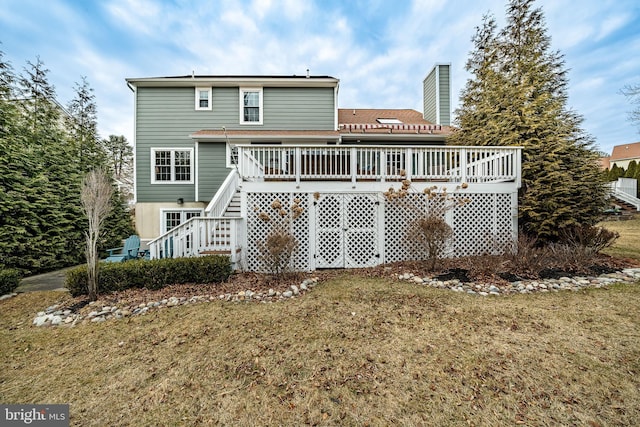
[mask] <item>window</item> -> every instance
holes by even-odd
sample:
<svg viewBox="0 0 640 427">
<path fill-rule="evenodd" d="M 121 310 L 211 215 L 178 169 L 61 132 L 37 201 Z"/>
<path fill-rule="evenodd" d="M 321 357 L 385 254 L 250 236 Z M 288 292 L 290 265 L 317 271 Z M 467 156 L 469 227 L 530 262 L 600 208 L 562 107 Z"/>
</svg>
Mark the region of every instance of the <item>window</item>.
<svg viewBox="0 0 640 427">
<path fill-rule="evenodd" d="M 240 124 L 256 124 L 261 125 L 263 122 L 263 92 L 262 88 L 257 88 L 253 89 L 249 88 L 240 88 Z"/>
<path fill-rule="evenodd" d="M 212 110 L 212 105 L 211 101 L 212 95 L 212 90 L 210 87 L 206 88 L 200 87 L 195 87 L 195 110 Z"/>
<path fill-rule="evenodd" d="M 203 215 L 203 211 L 199 209 L 177 209 L 175 210 L 162 210 L 162 214 L 161 216 L 162 222 L 161 227 L 162 233 L 164 233 L 194 217 L 199 217 Z"/>
<path fill-rule="evenodd" d="M 152 168 L 152 172 L 151 183 L 174 183 L 193 184 L 193 149 L 165 149 L 151 148 Z"/>
<path fill-rule="evenodd" d="M 378 123 L 383 124 L 402 124 L 403 122 L 396 118 L 378 118 L 377 121 Z"/>
</svg>

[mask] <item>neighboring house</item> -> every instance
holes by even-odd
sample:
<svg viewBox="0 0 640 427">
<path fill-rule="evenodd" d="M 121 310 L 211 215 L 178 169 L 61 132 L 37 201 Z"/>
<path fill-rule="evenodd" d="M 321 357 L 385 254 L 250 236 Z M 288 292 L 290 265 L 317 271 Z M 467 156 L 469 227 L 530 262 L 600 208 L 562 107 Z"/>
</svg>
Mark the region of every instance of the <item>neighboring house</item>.
<svg viewBox="0 0 640 427">
<path fill-rule="evenodd" d="M 408 109 L 338 109 L 339 80 L 329 76 L 193 76 L 126 79 L 135 96 L 135 176 L 136 226 L 142 240 L 148 242 L 152 258 L 227 253 L 245 269 L 261 270 L 257 245 L 276 225 L 291 227 L 300 244 L 294 266 L 305 271 L 320 268 L 363 267 L 412 258 L 403 243 L 404 229 L 415 213 L 401 210 L 382 196 L 392 186 L 398 189 L 403 179 L 409 179 L 417 192 L 435 185 L 469 198 L 472 202 L 445 215 L 455 234 L 450 249 L 452 255 L 489 253 L 517 236 L 517 191 L 520 184 L 520 149 L 516 147 L 445 147 L 450 119 L 449 64 L 437 64 L 424 80 L 424 113 Z M 289 225 L 286 221 L 291 205 L 300 211 Z M 282 217 L 272 206 L 279 204 L 285 209 Z"/>
<path fill-rule="evenodd" d="M 611 157 L 606 158 L 603 162 L 603 166 L 606 166 L 606 169 L 610 169 L 615 165 L 626 170 L 628 167 L 630 162 L 635 160 L 637 164 L 640 163 L 640 141 L 635 143 L 625 144 L 614 146 Z"/>
</svg>

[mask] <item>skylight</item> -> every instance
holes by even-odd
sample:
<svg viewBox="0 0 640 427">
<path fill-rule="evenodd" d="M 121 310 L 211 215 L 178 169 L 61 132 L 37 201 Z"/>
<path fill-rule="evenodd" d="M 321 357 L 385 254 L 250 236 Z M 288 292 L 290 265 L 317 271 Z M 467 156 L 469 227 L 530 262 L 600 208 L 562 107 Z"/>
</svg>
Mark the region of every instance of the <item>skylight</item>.
<svg viewBox="0 0 640 427">
<path fill-rule="evenodd" d="M 403 122 L 396 118 L 378 118 L 377 121 L 378 123 L 383 124 L 402 124 Z"/>
</svg>

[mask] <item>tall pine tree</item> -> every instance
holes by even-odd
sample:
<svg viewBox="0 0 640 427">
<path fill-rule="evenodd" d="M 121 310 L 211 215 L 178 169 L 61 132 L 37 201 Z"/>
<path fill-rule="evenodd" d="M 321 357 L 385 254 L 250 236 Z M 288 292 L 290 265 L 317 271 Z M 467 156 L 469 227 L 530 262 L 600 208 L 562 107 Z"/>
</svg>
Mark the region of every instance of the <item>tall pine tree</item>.
<svg viewBox="0 0 640 427">
<path fill-rule="evenodd" d="M 69 114 L 66 118 L 66 127 L 76 151 L 77 158 L 81 165 L 84 172 L 99 168 L 105 164 L 106 156 L 99 139 L 97 128 L 97 107 L 93 90 L 85 77 L 81 77 L 81 83 L 75 83 L 75 97 L 67 104 L 67 110 Z"/>
<path fill-rule="evenodd" d="M 534 0 L 510 0 L 507 9 L 507 25 L 498 33 L 494 17 L 486 16 L 473 38 L 474 48 L 465 67 L 472 74 L 461 94 L 462 105 L 456 112 L 459 130 L 448 141 L 453 144 L 474 145 L 522 146 L 522 187 L 519 194 L 519 218 L 522 230 L 545 240 L 557 240 L 564 230 L 579 225 L 593 225 L 600 217 L 606 198 L 602 175 L 596 163 L 598 158 L 591 137 L 581 129 L 582 117 L 567 108 L 567 75 L 562 54 L 552 50 L 541 9 L 533 7 Z"/>
<path fill-rule="evenodd" d="M 27 152 L 27 157 L 31 163 L 26 172 L 30 189 L 27 201 L 30 209 L 23 219 L 25 226 L 25 236 L 28 242 L 23 249 L 24 253 L 17 261 L 18 267 L 26 272 L 35 272 L 49 270 L 80 262 L 82 258 L 83 246 L 82 232 L 84 228 L 83 217 L 79 204 L 79 196 L 81 177 L 81 167 L 75 154 L 64 125 L 63 115 L 67 112 L 56 102 L 55 89 L 48 81 L 49 70 L 45 68 L 44 63 L 38 58 L 36 63 L 28 62 L 23 74 L 18 78 L 19 107 L 21 111 L 21 131 Z"/>
<path fill-rule="evenodd" d="M 21 117 L 14 89 L 15 75 L 11 66 L 4 58 L 4 53 L 0 50 L 0 269 L 17 267 L 28 246 L 28 230 L 32 227 L 27 222 L 30 216 L 30 206 L 29 199 L 35 190 L 30 179 L 30 172 L 34 167 L 33 160 L 25 146 L 25 140 L 20 125 Z"/>
</svg>

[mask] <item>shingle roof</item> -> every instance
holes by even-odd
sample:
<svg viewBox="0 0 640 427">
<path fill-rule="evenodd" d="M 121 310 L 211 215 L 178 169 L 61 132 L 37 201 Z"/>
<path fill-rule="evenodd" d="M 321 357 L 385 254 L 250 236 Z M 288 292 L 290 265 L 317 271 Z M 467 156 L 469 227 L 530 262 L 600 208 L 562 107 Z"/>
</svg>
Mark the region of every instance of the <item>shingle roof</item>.
<svg viewBox="0 0 640 427">
<path fill-rule="evenodd" d="M 635 142 L 637 143 L 626 144 L 614 146 L 611 157 L 610 156 L 610 161 L 622 160 L 633 159 L 640 159 L 640 142 Z"/>
<path fill-rule="evenodd" d="M 338 109 L 338 116 L 339 126 L 342 133 L 382 133 L 405 134 L 409 135 L 425 133 L 432 134 L 440 134 L 447 135 L 452 133 L 452 127 L 434 124 L 424 119 L 422 113 L 412 109 Z M 385 124 L 378 121 L 380 119 L 397 119 L 402 124 Z"/>
<path fill-rule="evenodd" d="M 378 124 L 377 119 L 397 119 L 403 123 L 408 124 L 434 124 L 424 119 L 422 113 L 412 109 L 338 109 L 338 122 L 341 124 Z"/>
</svg>

